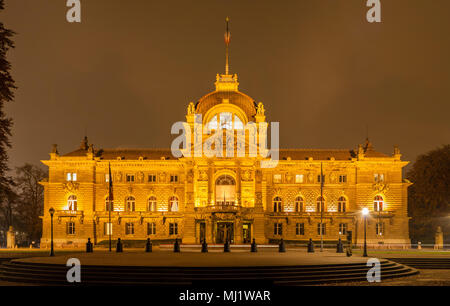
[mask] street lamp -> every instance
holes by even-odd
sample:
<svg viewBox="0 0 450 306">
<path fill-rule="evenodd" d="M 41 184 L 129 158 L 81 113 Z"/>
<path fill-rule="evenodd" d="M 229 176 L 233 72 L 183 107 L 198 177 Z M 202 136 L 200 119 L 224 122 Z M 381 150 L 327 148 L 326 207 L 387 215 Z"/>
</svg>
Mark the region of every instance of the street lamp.
<svg viewBox="0 0 450 306">
<path fill-rule="evenodd" d="M 367 252 L 367 246 L 366 231 L 367 217 L 369 213 L 369 211 L 367 207 L 365 207 L 362 209 L 362 213 L 364 220 L 364 246 L 363 257 L 368 257 Z"/>
<path fill-rule="evenodd" d="M 54 253 L 53 235 L 53 216 L 55 212 L 55 211 L 53 207 L 52 206 L 49 210 L 49 211 L 51 218 L 51 249 L 50 256 L 55 256 Z"/>
</svg>

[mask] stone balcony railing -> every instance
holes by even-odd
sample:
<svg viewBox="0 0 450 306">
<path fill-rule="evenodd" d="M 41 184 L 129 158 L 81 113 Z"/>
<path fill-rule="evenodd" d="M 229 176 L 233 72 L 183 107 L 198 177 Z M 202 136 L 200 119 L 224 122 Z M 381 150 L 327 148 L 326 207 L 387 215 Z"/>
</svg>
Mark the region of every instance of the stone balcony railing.
<svg viewBox="0 0 450 306">
<path fill-rule="evenodd" d="M 55 216 L 58 217 L 76 217 L 83 216 L 84 214 L 84 212 L 79 210 L 58 210 L 55 212 Z"/>
</svg>

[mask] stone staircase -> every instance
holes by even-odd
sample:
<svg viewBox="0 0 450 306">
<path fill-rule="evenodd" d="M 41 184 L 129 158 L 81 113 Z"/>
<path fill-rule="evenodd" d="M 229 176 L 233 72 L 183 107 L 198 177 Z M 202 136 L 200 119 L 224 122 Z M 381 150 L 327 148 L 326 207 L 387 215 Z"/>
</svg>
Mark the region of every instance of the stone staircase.
<svg viewBox="0 0 450 306">
<path fill-rule="evenodd" d="M 404 258 L 401 257 L 397 258 L 387 258 L 388 260 L 396 262 L 405 265 L 407 265 L 416 269 L 450 269 L 450 258 Z"/>
<path fill-rule="evenodd" d="M 267 285 L 284 286 L 292 286 L 355 281 L 366 281 L 366 275 L 369 268 L 364 263 L 344 264 L 304 266 L 240 267 L 202 267 L 198 268 L 186 267 L 105 266 L 81 266 L 81 285 L 113 285 L 186 286 L 202 284 L 212 285 L 216 283 L 231 285 L 242 284 L 263 283 Z M 23 262 L 19 260 L 13 260 L 0 266 L 0 279 L 11 282 L 22 283 L 32 283 L 38 285 L 74 285 L 66 281 L 66 274 L 69 268 L 64 265 L 35 263 Z M 382 259 L 381 264 L 381 279 L 400 277 L 413 275 L 419 272 L 415 269 L 398 263 Z"/>
</svg>

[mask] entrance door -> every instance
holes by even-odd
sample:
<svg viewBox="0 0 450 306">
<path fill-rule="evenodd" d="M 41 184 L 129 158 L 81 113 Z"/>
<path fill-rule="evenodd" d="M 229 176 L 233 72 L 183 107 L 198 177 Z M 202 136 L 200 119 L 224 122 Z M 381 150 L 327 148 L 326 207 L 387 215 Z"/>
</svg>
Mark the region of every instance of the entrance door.
<svg viewBox="0 0 450 306">
<path fill-rule="evenodd" d="M 218 222 L 217 224 L 217 228 L 216 243 L 221 243 L 219 244 L 225 243 L 227 239 L 232 243 L 234 242 L 233 222 Z"/>
<path fill-rule="evenodd" d="M 251 223 L 244 223 L 243 226 L 243 243 L 251 243 Z"/>
</svg>

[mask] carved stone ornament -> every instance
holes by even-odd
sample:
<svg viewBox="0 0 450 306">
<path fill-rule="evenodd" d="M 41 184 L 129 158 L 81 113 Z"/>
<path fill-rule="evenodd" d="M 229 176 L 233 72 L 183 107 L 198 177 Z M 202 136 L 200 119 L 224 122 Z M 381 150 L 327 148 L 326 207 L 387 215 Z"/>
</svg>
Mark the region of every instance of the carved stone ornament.
<svg viewBox="0 0 450 306">
<path fill-rule="evenodd" d="M 293 178 L 292 174 L 288 173 L 287 175 L 286 173 L 286 179 L 288 183 L 291 183 Z"/>
<path fill-rule="evenodd" d="M 208 179 L 208 175 L 206 171 L 201 170 L 199 173 L 199 180 L 204 181 L 206 181 Z"/>
<path fill-rule="evenodd" d="M 120 172 L 116 173 L 116 180 L 119 182 L 123 181 L 122 180 L 122 174 L 123 173 Z"/>
<path fill-rule="evenodd" d="M 332 172 L 330 175 L 330 181 L 331 183 L 335 183 L 336 179 L 336 174 Z"/>
<path fill-rule="evenodd" d="M 142 183 L 144 182 L 144 173 L 143 172 L 139 172 L 138 175 L 139 182 Z"/>
<path fill-rule="evenodd" d="M 63 187 L 66 192 L 72 192 L 77 191 L 79 187 L 79 183 L 77 182 L 69 181 L 64 183 L 63 182 Z"/>
<path fill-rule="evenodd" d="M 387 184 L 381 183 L 383 182 L 377 182 L 379 183 L 374 183 L 373 186 L 373 190 L 377 192 L 382 192 L 382 193 L 386 192 L 390 190 L 390 186 Z"/>
</svg>

